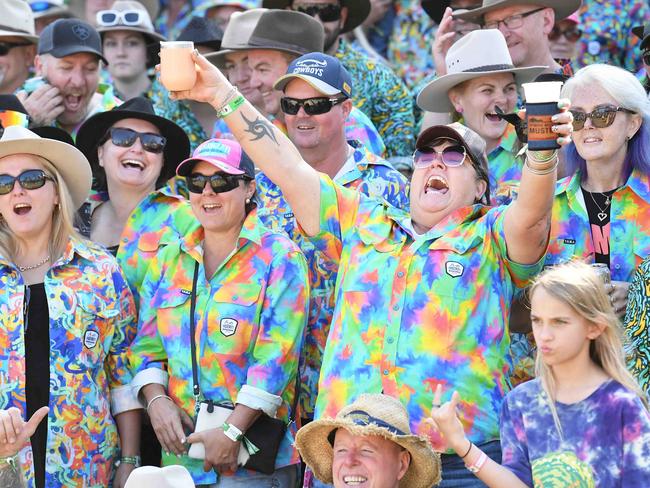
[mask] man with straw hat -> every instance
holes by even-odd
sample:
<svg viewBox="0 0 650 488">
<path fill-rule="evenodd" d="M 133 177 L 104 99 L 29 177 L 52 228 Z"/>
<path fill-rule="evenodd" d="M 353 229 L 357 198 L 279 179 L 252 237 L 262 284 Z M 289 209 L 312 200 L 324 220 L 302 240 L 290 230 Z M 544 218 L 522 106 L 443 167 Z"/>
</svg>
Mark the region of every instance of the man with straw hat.
<svg viewBox="0 0 650 488">
<path fill-rule="evenodd" d="M 304 426 L 297 433 L 296 444 L 301 456 L 318 480 L 338 488 L 354 485 L 371 486 L 375 488 L 430 488 L 440 481 L 441 465 L 439 455 L 434 452 L 426 439 L 411 433 L 407 411 L 397 399 L 383 394 L 361 394 L 356 401 L 340 410 L 335 418 L 322 418 Z"/>
<path fill-rule="evenodd" d="M 28 4 L 22 0 L 3 0 L 0 4 L 0 18 L 2 19 L 0 29 L 0 94 L 12 94 L 20 87 L 29 76 L 29 71 L 33 63 L 38 37 L 35 33 L 34 15 Z"/>
</svg>

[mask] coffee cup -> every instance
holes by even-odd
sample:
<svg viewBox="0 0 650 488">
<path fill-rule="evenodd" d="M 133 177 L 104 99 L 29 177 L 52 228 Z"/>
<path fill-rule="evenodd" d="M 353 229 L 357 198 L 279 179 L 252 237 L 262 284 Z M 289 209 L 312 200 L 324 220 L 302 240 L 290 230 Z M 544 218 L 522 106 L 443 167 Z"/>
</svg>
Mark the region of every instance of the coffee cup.
<svg viewBox="0 0 650 488">
<path fill-rule="evenodd" d="M 531 150 L 548 150 L 561 148 L 557 141 L 558 134 L 552 131 L 553 122 L 551 117 L 558 112 L 558 103 L 560 96 L 560 92 L 563 82 L 559 81 L 548 81 L 542 82 L 523 83 L 523 87 L 526 101 L 526 111 L 528 138 L 528 148 Z"/>
<path fill-rule="evenodd" d="M 172 91 L 190 90 L 196 82 L 196 68 L 192 58 L 192 53 L 194 49 L 194 43 L 190 41 L 161 41 L 160 60 L 160 81 L 167 90 Z"/>
</svg>

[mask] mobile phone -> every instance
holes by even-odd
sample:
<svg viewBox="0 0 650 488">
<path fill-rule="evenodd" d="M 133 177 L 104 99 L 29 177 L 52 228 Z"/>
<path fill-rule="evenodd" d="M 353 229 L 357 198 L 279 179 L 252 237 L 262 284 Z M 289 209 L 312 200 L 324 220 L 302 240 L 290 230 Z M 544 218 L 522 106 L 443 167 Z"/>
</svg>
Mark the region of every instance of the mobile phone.
<svg viewBox="0 0 650 488">
<path fill-rule="evenodd" d="M 24 82 L 23 89 L 29 94 L 33 93 L 38 88 L 43 85 L 48 84 L 47 78 L 40 76 L 36 76 L 28 79 Z"/>
</svg>

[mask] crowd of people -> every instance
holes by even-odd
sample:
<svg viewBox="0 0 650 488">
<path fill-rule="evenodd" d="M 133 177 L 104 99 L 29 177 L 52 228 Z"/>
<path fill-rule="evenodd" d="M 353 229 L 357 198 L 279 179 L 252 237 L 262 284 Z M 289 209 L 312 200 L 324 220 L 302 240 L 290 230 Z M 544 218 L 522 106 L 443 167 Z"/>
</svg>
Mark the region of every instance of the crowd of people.
<svg viewBox="0 0 650 488">
<path fill-rule="evenodd" d="M 0 487 L 230 488 L 360 486 L 383 488 L 565 486 L 650 487 L 650 5 L 641 0 L 194 0 L 3 0 L 0 4 L 0 424 Z M 523 83 L 561 81 L 561 95 L 551 119 L 555 150 L 529 148 Z M 192 41 L 196 80 L 185 90 L 168 90 L 160 71 L 180 69 L 160 62 L 161 41 Z"/>
</svg>

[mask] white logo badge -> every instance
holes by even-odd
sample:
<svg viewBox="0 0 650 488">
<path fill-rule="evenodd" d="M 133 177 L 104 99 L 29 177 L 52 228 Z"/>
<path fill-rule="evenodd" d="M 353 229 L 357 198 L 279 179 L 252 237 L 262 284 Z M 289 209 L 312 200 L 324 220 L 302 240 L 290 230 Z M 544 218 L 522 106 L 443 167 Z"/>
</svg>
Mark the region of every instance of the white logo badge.
<svg viewBox="0 0 650 488">
<path fill-rule="evenodd" d="M 97 344 L 99 337 L 99 335 L 97 331 L 93 330 L 87 330 L 84 334 L 83 343 L 86 348 L 91 349 Z"/>
<path fill-rule="evenodd" d="M 238 321 L 234 319 L 230 318 L 224 318 L 220 320 L 220 330 L 223 335 L 227 337 L 232 336 L 236 332 Z"/>
<path fill-rule="evenodd" d="M 457 262 L 452 261 L 448 261 L 447 263 L 446 261 L 446 270 L 447 274 L 454 278 L 462 275 L 464 270 L 464 266 L 461 264 Z"/>
</svg>

